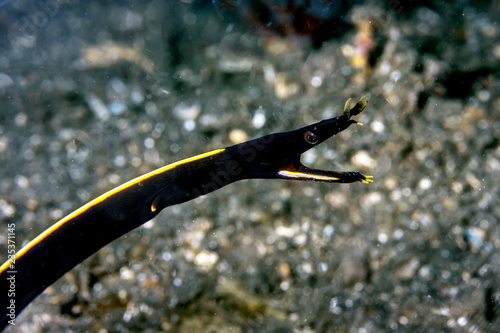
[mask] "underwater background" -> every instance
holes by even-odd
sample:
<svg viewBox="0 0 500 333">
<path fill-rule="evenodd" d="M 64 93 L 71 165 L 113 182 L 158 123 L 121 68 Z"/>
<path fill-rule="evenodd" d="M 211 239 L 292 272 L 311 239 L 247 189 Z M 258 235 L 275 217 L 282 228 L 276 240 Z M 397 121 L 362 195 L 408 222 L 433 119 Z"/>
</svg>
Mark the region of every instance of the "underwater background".
<svg viewBox="0 0 500 333">
<path fill-rule="evenodd" d="M 328 184 L 273 180 L 245 180 L 189 202 L 168 208 L 151 221 L 106 246 L 53 284 L 16 318 L 16 326 L 8 327 L 7 332 L 406 332 L 495 332 L 500 330 L 500 146 L 500 1 L 273 1 L 269 0 L 167 1 L 135 1 L 13 0 L 0 2 L 0 260 L 7 260 L 7 225 L 14 223 L 18 249 L 58 220 L 99 195 L 139 175 L 184 158 L 276 132 L 287 131 L 342 114 L 345 100 L 371 94 L 370 104 L 356 119 L 365 126 L 353 126 L 303 156 L 303 164 L 326 170 L 356 170 L 374 177 L 372 184 Z"/>
</svg>

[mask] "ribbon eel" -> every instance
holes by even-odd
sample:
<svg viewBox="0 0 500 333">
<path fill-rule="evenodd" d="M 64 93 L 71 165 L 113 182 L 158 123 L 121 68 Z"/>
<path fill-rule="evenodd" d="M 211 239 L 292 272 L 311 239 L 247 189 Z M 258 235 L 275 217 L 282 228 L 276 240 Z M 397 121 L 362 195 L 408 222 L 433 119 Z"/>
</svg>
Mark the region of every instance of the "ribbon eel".
<svg viewBox="0 0 500 333">
<path fill-rule="evenodd" d="M 334 183 L 371 182 L 371 176 L 365 176 L 358 172 L 341 172 L 317 170 L 306 167 L 300 161 L 300 157 L 303 153 L 356 123 L 351 117 L 358 114 L 365 108 L 368 99 L 365 95 L 351 110 L 346 102 L 343 115 L 316 123 L 293 131 L 273 134 L 222 149 L 218 149 L 179 161 L 163 167 L 134 179 L 96 198 L 57 222 L 29 243 L 0 267 L 0 315 L 0 330 L 46 288 L 79 263 L 110 242 L 150 220 L 166 207 L 185 202 L 214 191 L 239 180 L 248 179 L 285 179 Z"/>
</svg>

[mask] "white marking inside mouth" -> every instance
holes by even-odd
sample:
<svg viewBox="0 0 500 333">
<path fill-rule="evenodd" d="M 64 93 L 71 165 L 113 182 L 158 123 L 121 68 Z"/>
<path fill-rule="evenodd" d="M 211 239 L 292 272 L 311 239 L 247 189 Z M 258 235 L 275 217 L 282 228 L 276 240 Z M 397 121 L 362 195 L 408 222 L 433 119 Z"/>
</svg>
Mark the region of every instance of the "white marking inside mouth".
<svg viewBox="0 0 500 333">
<path fill-rule="evenodd" d="M 281 171 L 278 171 L 278 175 L 283 176 L 289 178 L 303 179 L 307 179 L 323 181 L 327 181 L 338 180 L 339 178 L 328 176 L 320 175 L 308 174 L 299 172 L 295 172 L 283 170 L 279 170 Z"/>
</svg>

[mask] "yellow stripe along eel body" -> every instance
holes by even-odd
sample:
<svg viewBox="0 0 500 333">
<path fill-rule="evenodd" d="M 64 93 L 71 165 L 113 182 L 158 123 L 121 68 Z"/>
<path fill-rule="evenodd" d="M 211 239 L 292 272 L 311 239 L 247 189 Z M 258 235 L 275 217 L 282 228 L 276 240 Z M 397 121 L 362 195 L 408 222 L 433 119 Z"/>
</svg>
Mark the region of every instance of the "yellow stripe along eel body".
<svg viewBox="0 0 500 333">
<path fill-rule="evenodd" d="M 13 258 L 9 258 L 0 268 L 0 315 L 0 331 L 12 320 L 12 309 L 14 305 L 16 316 L 38 295 L 68 271 L 107 244 L 155 217 L 161 210 L 169 206 L 182 203 L 214 191 L 234 182 L 245 179 L 284 179 L 340 183 L 362 182 L 367 183 L 371 182 L 370 176 L 365 176 L 357 172 L 344 172 L 326 171 L 307 168 L 300 161 L 300 157 L 303 153 L 356 123 L 351 117 L 360 113 L 367 104 L 367 97 L 363 97 L 351 110 L 346 102 L 343 115 L 316 123 L 294 131 L 272 134 L 226 148 L 212 151 L 176 162 L 136 178 L 98 197 L 57 222 L 21 249 Z M 9 289 L 15 290 L 15 297 L 8 296 Z"/>
</svg>

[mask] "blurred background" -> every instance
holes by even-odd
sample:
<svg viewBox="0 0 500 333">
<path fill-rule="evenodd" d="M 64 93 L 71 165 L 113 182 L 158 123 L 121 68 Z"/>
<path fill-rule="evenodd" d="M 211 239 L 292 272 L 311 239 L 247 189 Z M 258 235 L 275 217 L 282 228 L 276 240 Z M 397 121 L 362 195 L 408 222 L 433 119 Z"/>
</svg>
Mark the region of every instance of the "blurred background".
<svg viewBox="0 0 500 333">
<path fill-rule="evenodd" d="M 370 93 L 372 98 L 364 112 L 355 118 L 365 126 L 353 126 L 303 156 L 303 163 L 323 170 L 355 170 L 374 176 L 374 184 L 323 184 L 275 180 L 245 180 L 185 204 L 166 208 L 158 217 L 100 250 L 50 287 L 19 315 L 10 332 L 381 332 L 393 331 L 462 332 L 495 332 L 500 330 L 500 210 L 499 206 L 500 136 L 500 1 L 353 1 L 291 0 L 135 1 L 13 0 L 0 3 L 0 260 L 7 259 L 7 224 L 15 223 L 18 249 L 53 223 L 104 192 L 148 171 L 190 156 L 276 132 L 292 130 L 342 113 L 345 101 Z"/>
</svg>

